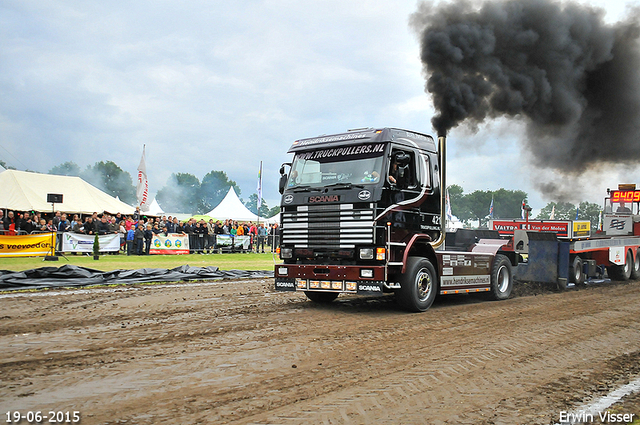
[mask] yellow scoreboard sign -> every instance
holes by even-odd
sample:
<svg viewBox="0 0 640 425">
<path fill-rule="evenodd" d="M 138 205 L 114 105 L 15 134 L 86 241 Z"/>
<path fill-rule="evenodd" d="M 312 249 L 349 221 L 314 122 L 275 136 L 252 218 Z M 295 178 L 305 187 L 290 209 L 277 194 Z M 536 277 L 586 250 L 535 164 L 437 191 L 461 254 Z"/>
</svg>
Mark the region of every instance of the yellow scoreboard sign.
<svg viewBox="0 0 640 425">
<path fill-rule="evenodd" d="M 573 238 L 580 237 L 590 236 L 591 225 L 590 221 L 586 220 L 588 221 L 573 221 Z"/>
<path fill-rule="evenodd" d="M 42 233 L 40 234 L 10 236 L 0 235 L 0 257 L 44 256 L 52 253 L 52 240 L 55 247 L 55 234 L 47 233 Z"/>
</svg>

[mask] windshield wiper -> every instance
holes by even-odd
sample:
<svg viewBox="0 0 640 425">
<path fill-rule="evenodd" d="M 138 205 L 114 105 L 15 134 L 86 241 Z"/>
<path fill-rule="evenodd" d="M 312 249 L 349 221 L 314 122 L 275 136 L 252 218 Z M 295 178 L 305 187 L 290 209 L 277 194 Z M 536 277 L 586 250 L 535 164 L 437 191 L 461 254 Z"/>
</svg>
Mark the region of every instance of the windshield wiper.
<svg viewBox="0 0 640 425">
<path fill-rule="evenodd" d="M 304 192 L 317 191 L 321 190 L 321 188 L 313 187 L 312 189 L 312 187 L 308 185 L 303 185 L 305 186 L 299 186 L 292 189 L 293 192 L 295 193 L 300 192 Z"/>
<path fill-rule="evenodd" d="M 364 188 L 365 186 L 363 185 L 355 184 L 347 182 L 339 182 L 329 185 L 325 186 L 328 187 L 333 187 L 337 189 L 350 189 L 355 187 L 356 188 Z"/>
</svg>

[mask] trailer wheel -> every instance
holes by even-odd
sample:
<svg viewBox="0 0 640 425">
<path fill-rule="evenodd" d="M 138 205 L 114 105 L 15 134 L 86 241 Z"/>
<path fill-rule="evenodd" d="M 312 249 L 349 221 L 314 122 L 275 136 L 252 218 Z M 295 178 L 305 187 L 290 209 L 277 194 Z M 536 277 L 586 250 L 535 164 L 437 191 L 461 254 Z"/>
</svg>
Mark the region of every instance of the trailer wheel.
<svg viewBox="0 0 640 425">
<path fill-rule="evenodd" d="M 624 265 L 613 265 L 607 267 L 607 271 L 609 276 L 612 280 L 623 281 L 627 281 L 631 277 L 632 271 L 634 267 L 634 263 L 633 256 L 630 250 L 627 250 L 626 257 Z"/>
<path fill-rule="evenodd" d="M 309 300 L 317 303 L 326 304 L 330 303 L 338 297 L 339 293 L 335 292 L 331 292 L 309 291 L 305 291 L 305 294 Z"/>
<path fill-rule="evenodd" d="M 409 257 L 407 261 L 407 268 L 405 273 L 400 276 L 400 288 L 395 294 L 397 302 L 403 309 L 414 312 L 422 312 L 427 310 L 432 305 L 437 293 L 437 277 L 435 269 L 429 260 L 421 257 Z"/>
<path fill-rule="evenodd" d="M 635 258 L 633 262 L 633 266 L 631 271 L 631 275 L 630 277 L 635 280 L 640 278 L 640 253 L 637 249 L 635 256 Z"/>
<path fill-rule="evenodd" d="M 494 259 L 491 274 L 491 289 L 489 293 L 490 298 L 494 300 L 503 300 L 509 297 L 513 288 L 513 282 L 512 267 L 508 258 L 501 254 L 497 254 Z"/>
<path fill-rule="evenodd" d="M 582 259 L 578 256 L 575 256 L 569 270 L 569 281 L 577 285 L 581 285 L 585 282 L 585 278 Z"/>
</svg>

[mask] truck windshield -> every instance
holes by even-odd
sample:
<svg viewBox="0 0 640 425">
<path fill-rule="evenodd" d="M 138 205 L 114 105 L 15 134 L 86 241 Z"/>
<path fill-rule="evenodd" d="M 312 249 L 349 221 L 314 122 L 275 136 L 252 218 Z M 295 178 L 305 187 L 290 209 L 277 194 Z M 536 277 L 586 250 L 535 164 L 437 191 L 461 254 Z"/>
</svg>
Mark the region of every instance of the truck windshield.
<svg viewBox="0 0 640 425">
<path fill-rule="evenodd" d="M 296 153 L 287 185 L 288 188 L 305 187 L 323 187 L 338 183 L 350 184 L 354 185 L 373 184 L 380 182 L 383 163 L 384 144 L 372 144 L 359 146 L 329 149 Z"/>
</svg>

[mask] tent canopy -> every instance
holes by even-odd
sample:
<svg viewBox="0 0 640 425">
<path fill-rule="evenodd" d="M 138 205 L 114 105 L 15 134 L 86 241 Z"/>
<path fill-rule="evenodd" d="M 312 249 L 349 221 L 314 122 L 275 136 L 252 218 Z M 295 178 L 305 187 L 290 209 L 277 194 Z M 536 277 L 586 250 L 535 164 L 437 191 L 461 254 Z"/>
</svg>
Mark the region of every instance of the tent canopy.
<svg viewBox="0 0 640 425">
<path fill-rule="evenodd" d="M 206 215 L 222 219 L 231 219 L 239 221 L 247 221 L 258 222 L 259 217 L 246 208 L 239 199 L 232 186 L 230 187 L 228 192 L 224 199 L 220 203 L 219 205 L 206 214 Z M 264 222 L 265 218 L 260 218 L 260 221 Z"/>
<path fill-rule="evenodd" d="M 86 182 L 79 177 L 51 175 L 13 170 L 7 170 L 0 173 L 0 207 L 20 211 L 52 211 L 52 204 L 47 202 L 47 194 L 63 194 L 63 202 L 55 205 L 55 209 L 68 213 L 90 214 L 94 212 L 102 212 L 132 214 L 135 208 L 109 195 Z"/>
<path fill-rule="evenodd" d="M 158 203 L 155 197 L 154 197 L 149 207 L 149 211 L 143 211 L 143 215 L 147 215 L 158 216 L 165 215 L 165 213 L 161 207 Z"/>
</svg>

